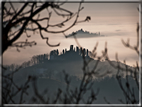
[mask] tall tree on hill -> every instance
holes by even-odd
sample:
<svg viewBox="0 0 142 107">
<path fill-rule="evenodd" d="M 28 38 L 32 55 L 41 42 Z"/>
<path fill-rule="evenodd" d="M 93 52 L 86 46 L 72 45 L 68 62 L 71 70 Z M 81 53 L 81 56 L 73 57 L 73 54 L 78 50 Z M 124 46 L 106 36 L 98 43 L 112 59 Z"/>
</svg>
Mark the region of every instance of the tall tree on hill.
<svg viewBox="0 0 142 107">
<path fill-rule="evenodd" d="M 57 48 L 56 52 L 57 50 L 57 57 L 59 54 L 59 52 Z"/>
<path fill-rule="evenodd" d="M 64 48 L 62 51 L 62 54 L 64 54 Z"/>
</svg>

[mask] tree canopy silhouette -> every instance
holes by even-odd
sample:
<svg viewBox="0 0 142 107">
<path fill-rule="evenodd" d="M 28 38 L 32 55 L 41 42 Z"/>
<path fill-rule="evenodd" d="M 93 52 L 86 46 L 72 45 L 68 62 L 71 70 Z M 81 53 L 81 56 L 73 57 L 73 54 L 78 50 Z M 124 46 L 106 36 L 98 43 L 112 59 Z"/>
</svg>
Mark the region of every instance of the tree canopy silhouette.
<svg viewBox="0 0 142 107">
<path fill-rule="evenodd" d="M 42 39 L 46 39 L 46 43 L 52 47 L 61 45 L 60 44 L 60 43 L 51 45 L 48 40 L 50 39 L 46 36 L 46 38 L 43 34 L 43 31 L 47 33 L 63 33 L 66 37 L 65 32 L 74 26 L 78 23 L 79 23 L 91 20 L 90 16 L 87 16 L 84 20 L 80 21 L 78 21 L 80 11 L 84 8 L 81 5 L 82 2 L 79 3 L 79 6 L 77 12 L 71 12 L 70 10 L 63 8 L 62 9 L 62 5 L 66 2 L 43 2 L 36 3 L 38 2 L 30 2 L 20 3 L 20 4 L 16 10 L 15 5 L 18 5 L 18 3 L 6 2 L 3 1 L 2 4 L 2 16 L 3 20 L 2 25 L 3 23 L 2 30 L 2 55 L 8 47 L 12 46 L 17 48 L 17 51 L 19 51 L 19 48 L 23 48 L 27 46 L 37 45 L 35 41 L 31 41 L 29 42 L 26 38 L 26 41 L 19 42 L 15 42 L 24 34 L 28 35 L 27 36 L 27 37 L 31 37 L 29 34 L 29 32 L 38 33 L 38 31 Z M 58 17 L 63 17 L 64 19 L 64 20 L 55 24 L 51 24 L 50 22 L 52 14 L 52 12 L 53 11 Z M 74 22 L 67 27 L 64 25 L 72 19 L 74 18 L 75 16 Z M 62 29 L 58 31 L 52 30 L 48 30 L 51 28 L 55 28 L 53 27 L 62 28 Z M 47 15 L 45 16 L 41 15 L 41 11 L 42 13 L 43 11 L 47 11 Z M 40 23 L 45 21 L 46 25 L 47 26 L 44 26 Z M 52 9 L 52 10 L 51 12 L 50 10 Z"/>
</svg>

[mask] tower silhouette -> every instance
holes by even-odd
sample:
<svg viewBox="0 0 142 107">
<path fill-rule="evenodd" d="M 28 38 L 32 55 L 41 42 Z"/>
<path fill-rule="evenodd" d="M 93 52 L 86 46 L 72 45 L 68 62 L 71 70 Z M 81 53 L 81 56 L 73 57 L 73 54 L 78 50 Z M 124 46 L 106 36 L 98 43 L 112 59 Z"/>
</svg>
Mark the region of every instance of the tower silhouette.
<svg viewBox="0 0 142 107">
<path fill-rule="evenodd" d="M 70 45 L 70 51 L 73 51 L 73 45 Z"/>
</svg>

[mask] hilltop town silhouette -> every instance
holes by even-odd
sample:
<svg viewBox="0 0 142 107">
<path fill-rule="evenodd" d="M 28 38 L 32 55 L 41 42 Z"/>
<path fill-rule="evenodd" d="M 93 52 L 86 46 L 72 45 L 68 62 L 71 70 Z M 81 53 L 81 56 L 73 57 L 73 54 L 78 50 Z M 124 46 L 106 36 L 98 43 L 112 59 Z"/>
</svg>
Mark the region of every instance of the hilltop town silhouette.
<svg viewBox="0 0 142 107">
<path fill-rule="evenodd" d="M 70 45 L 70 49 L 69 50 L 65 49 L 63 49 L 60 53 L 58 49 L 50 51 L 50 53 L 38 55 L 33 56 L 30 61 L 24 62 L 22 65 L 24 68 L 27 67 L 37 64 L 45 63 L 49 61 L 56 60 L 56 61 L 63 60 L 82 60 L 82 54 L 83 52 L 86 58 L 90 58 L 89 53 L 91 52 L 87 50 L 89 49 L 81 48 L 77 47 L 79 46 L 74 47 L 73 45 Z"/>
<path fill-rule="evenodd" d="M 70 33 L 72 34 L 68 34 L 68 37 L 72 36 L 76 34 L 77 34 L 77 37 L 82 37 L 80 38 L 89 37 L 94 37 L 103 36 L 105 35 L 101 35 L 100 32 L 93 33 L 82 29 L 79 30 L 75 32 Z"/>
<path fill-rule="evenodd" d="M 88 56 L 89 58 L 89 53 L 88 49 L 82 48 L 83 47 L 79 48 L 77 45 L 76 48 L 72 45 L 70 45 L 70 49 L 69 50 L 65 49 L 64 48 L 59 56 L 59 52 L 57 48 L 57 50 L 54 50 L 50 52 L 50 56 L 49 60 L 52 60 L 58 57 L 66 56 L 65 55 L 66 53 L 68 58 L 69 58 L 73 56 L 74 57 L 76 56 L 74 55 L 82 56 L 83 52 L 87 58 Z"/>
</svg>

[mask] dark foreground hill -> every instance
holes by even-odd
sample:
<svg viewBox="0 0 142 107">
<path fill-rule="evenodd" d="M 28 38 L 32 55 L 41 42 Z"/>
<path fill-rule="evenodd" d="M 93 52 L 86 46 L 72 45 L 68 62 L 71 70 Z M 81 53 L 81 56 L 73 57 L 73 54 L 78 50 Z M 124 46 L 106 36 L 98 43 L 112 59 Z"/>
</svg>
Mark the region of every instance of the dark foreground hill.
<svg viewBox="0 0 142 107">
<path fill-rule="evenodd" d="M 52 52 L 49 59 L 45 57 L 37 60 L 34 60 L 32 65 L 30 66 L 25 67 L 21 69 L 16 73 L 14 75 L 13 82 L 14 80 L 16 84 L 20 86 L 26 81 L 29 75 L 33 76 L 37 76 L 38 80 L 37 81 L 37 89 L 41 95 L 45 98 L 45 97 L 50 99 L 50 103 L 56 98 L 56 94 L 58 89 L 61 89 L 64 93 L 66 90 L 67 85 L 65 81 L 64 76 L 62 71 L 64 70 L 65 72 L 69 74 L 71 81 L 70 85 L 70 89 L 74 90 L 77 86 L 79 88 L 81 82 L 81 78 L 83 73 L 82 69 L 83 65 L 83 60 L 79 49 L 75 51 L 72 45 L 69 51 L 65 51 L 60 55 L 59 56 L 57 51 L 52 51 Z M 107 71 L 112 71 L 112 73 L 104 76 L 101 78 L 95 78 L 94 76 L 93 84 L 94 82 L 93 87 L 92 87 L 94 91 L 100 90 L 96 100 L 92 103 L 101 104 L 106 104 L 106 100 L 105 102 L 104 97 L 110 102 L 116 104 L 122 103 L 117 100 L 121 99 L 125 101 L 125 97 L 115 77 L 116 73 L 117 73 L 117 69 L 113 68 L 107 61 L 100 61 L 97 67 L 97 69 L 101 75 Z M 33 89 L 32 83 L 29 84 L 30 88 L 28 90 L 29 95 L 24 95 L 25 103 L 33 103 L 31 99 L 35 96 Z M 92 59 L 92 61 L 89 65 L 89 69 L 92 70 L 97 61 Z M 136 87 L 135 81 L 129 76 L 129 81 L 134 88 L 135 89 Z M 20 92 L 19 94 L 15 96 L 15 102 L 19 102 Z M 86 101 L 88 97 L 91 92 L 91 90 L 84 95 Z M 86 59 L 89 60 L 90 58 L 87 51 L 83 50 L 86 52 Z M 135 91 L 136 99 L 138 99 L 138 90 L 133 90 Z M 123 85 L 125 85 L 126 79 L 122 77 L 122 81 Z M 48 90 L 46 95 L 43 93 L 46 88 Z M 121 63 L 119 64 L 123 67 L 125 67 L 125 64 Z M 113 61 L 112 60 L 113 64 L 117 64 L 117 62 Z M 132 67 L 128 66 L 128 68 L 134 69 Z M 125 73 L 121 72 L 124 76 L 125 78 Z M 10 72 L 12 71 L 8 71 L 6 72 Z M 39 103 L 38 101 L 35 103 Z M 60 103 L 62 102 L 57 102 Z M 79 102 L 82 103 L 84 102 Z"/>
</svg>

